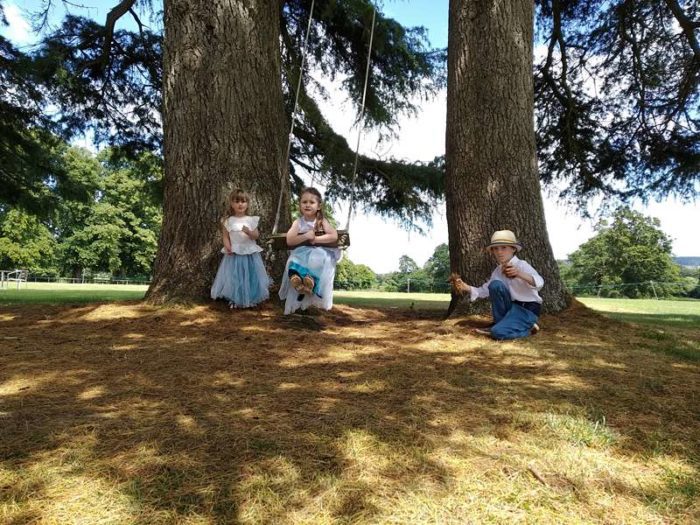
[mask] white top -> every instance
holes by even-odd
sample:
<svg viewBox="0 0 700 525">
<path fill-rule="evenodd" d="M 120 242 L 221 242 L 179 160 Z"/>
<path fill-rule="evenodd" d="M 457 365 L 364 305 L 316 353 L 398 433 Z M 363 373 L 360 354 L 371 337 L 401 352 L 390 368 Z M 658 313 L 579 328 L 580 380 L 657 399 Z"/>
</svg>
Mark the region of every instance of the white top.
<svg viewBox="0 0 700 525">
<path fill-rule="evenodd" d="M 316 221 L 315 219 L 307 220 L 303 215 L 298 218 L 298 231 L 301 235 L 301 233 L 305 233 L 309 231 L 314 229 Z"/>
<path fill-rule="evenodd" d="M 518 258 L 517 256 L 513 256 L 509 262 L 514 267 L 519 271 L 533 276 L 535 286 L 533 287 L 524 280 L 519 278 L 509 278 L 504 274 L 500 265 L 493 271 L 488 281 L 479 287 L 472 286 L 470 290 L 472 301 L 481 298 L 485 298 L 489 296 L 488 285 L 494 280 L 500 280 L 505 284 L 509 291 L 512 300 L 527 302 L 535 302 L 542 303 L 542 299 L 538 293 L 544 284 L 544 280 L 534 268 L 527 262 Z"/>
<path fill-rule="evenodd" d="M 257 245 L 256 241 L 251 238 L 241 230 L 244 225 L 253 230 L 257 228 L 259 221 L 259 216 L 242 216 L 244 217 L 229 216 L 224 225 L 229 234 L 229 237 L 233 253 L 241 255 L 246 255 L 263 251 L 261 247 Z M 225 253 L 225 249 L 222 249 L 222 253 Z"/>
<path fill-rule="evenodd" d="M 315 218 L 311 220 L 306 219 L 302 214 L 297 220 L 298 222 L 298 233 L 302 234 L 315 229 L 316 220 Z M 342 251 L 338 248 L 333 248 L 325 246 L 320 245 L 318 246 L 311 246 L 324 249 L 332 253 L 334 257 L 336 262 L 340 261 L 342 257 Z"/>
</svg>

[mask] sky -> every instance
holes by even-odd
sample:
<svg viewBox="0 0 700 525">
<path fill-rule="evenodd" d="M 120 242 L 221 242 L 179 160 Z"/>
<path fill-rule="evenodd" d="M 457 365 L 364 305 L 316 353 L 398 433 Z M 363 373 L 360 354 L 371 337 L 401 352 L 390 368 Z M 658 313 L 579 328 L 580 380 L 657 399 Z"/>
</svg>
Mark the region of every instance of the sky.
<svg viewBox="0 0 700 525">
<path fill-rule="evenodd" d="M 399 258 L 406 254 L 422 266 L 433 253 L 437 245 L 448 242 L 444 203 L 435 208 L 431 227 L 425 229 L 425 235 L 406 231 L 393 222 L 374 215 L 366 215 L 360 211 L 353 217 L 350 227 L 352 244 L 347 254 L 353 262 L 367 265 L 379 274 L 397 270 Z M 421 103 L 421 110 L 416 117 L 401 119 L 397 140 L 377 146 L 376 136 L 369 133 L 362 135 L 360 150 L 364 154 L 382 157 L 393 157 L 410 161 L 428 161 L 444 153 L 445 138 L 446 94 L 443 90 L 433 100 Z M 643 205 L 639 203 L 632 208 L 660 220 L 662 230 L 673 239 L 673 254 L 679 256 L 699 256 L 697 225 L 700 221 L 700 208 L 697 203 L 684 204 L 673 199 Z M 543 196 L 548 233 L 555 257 L 562 260 L 593 236 L 594 221 L 581 218 L 576 212 L 561 205 L 555 196 L 544 191 Z M 445 47 L 447 42 L 448 0 L 386 0 L 381 3 L 383 12 L 406 26 L 422 25 L 427 29 L 429 38 L 433 47 Z M 357 130 L 353 125 L 355 118 L 355 109 L 342 92 L 329 83 L 325 83 L 332 97 L 321 105 L 329 121 L 337 132 L 344 135 L 352 146 L 357 142 Z M 18 2 L 4 2 L 5 14 L 10 26 L 0 29 L 0 33 L 9 38 L 18 45 L 30 45 L 35 39 L 25 9 L 37 9 L 41 4 L 41 0 L 27 0 L 18 7 Z M 98 0 L 85 0 L 80 4 L 94 7 L 88 10 L 72 8 L 73 13 L 93 17 L 103 22 L 109 9 L 116 1 Z M 336 206 L 336 215 L 344 227 L 348 207 Z M 59 23 L 63 10 L 60 6 L 52 13 L 51 23 Z"/>
</svg>

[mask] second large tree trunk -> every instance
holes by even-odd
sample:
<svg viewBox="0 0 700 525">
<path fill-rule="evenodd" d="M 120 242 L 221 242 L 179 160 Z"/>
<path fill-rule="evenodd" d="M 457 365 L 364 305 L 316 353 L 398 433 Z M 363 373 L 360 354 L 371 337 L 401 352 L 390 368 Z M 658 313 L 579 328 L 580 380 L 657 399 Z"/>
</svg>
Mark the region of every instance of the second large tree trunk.
<svg viewBox="0 0 700 525">
<path fill-rule="evenodd" d="M 568 305 L 569 297 L 562 283 L 548 238 L 539 183 L 535 146 L 533 78 L 533 0 L 450 0 L 449 26 L 446 149 L 446 200 L 451 268 L 471 284 L 480 285 L 487 279 L 494 267 L 494 261 L 482 251 L 495 230 L 512 229 L 525 247 L 519 256 L 531 263 L 545 279 L 545 285 L 541 293 L 546 311 L 559 311 Z"/>
<path fill-rule="evenodd" d="M 280 5 L 274 0 L 165 0 L 164 99 L 163 112 L 165 171 L 164 219 L 154 270 L 154 278 L 146 298 L 152 302 L 201 300 L 207 297 L 220 258 L 221 238 L 219 220 L 224 212 L 228 193 L 239 186 L 253 197 L 248 214 L 261 216 L 260 229 L 264 234 L 271 231 L 281 186 L 288 186 L 287 178 L 281 183 L 285 159 L 287 124 L 284 112 L 280 71 L 279 31 Z M 289 225 L 288 199 L 283 201 L 281 232 Z"/>
</svg>

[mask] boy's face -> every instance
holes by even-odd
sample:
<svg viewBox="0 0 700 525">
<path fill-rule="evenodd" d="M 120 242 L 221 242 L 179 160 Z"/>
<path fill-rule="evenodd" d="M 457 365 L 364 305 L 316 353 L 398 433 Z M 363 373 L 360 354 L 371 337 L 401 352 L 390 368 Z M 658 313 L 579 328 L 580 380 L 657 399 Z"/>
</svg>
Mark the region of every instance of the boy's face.
<svg viewBox="0 0 700 525">
<path fill-rule="evenodd" d="M 511 246 L 504 246 L 494 246 L 490 249 L 494 257 L 499 264 L 502 264 L 509 261 L 514 255 L 516 251 L 515 247 Z"/>
</svg>

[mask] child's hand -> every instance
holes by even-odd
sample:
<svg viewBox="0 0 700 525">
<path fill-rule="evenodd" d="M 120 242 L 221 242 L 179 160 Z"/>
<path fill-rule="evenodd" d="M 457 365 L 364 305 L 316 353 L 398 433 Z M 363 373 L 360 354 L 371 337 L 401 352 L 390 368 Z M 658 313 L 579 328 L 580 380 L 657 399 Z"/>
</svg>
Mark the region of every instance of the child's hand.
<svg viewBox="0 0 700 525">
<path fill-rule="evenodd" d="M 316 240 L 315 232 L 312 230 L 307 231 L 309 232 L 304 233 L 304 239 L 312 244 L 315 244 L 315 238 Z"/>
<path fill-rule="evenodd" d="M 503 273 L 509 278 L 513 278 L 518 277 L 519 273 L 517 269 L 512 265 L 510 263 L 506 263 L 503 267 Z"/>
<path fill-rule="evenodd" d="M 448 281 L 451 285 L 453 291 L 458 295 L 464 295 L 470 292 L 470 286 L 463 281 L 460 276 L 456 273 L 452 273 L 449 278 Z"/>
<path fill-rule="evenodd" d="M 233 253 L 231 249 L 232 248 L 226 247 L 225 248 L 226 255 L 233 255 Z"/>
<path fill-rule="evenodd" d="M 251 232 L 251 231 L 247 225 L 243 225 L 241 229 L 241 231 L 245 233 L 246 235 L 250 236 Z"/>
</svg>

